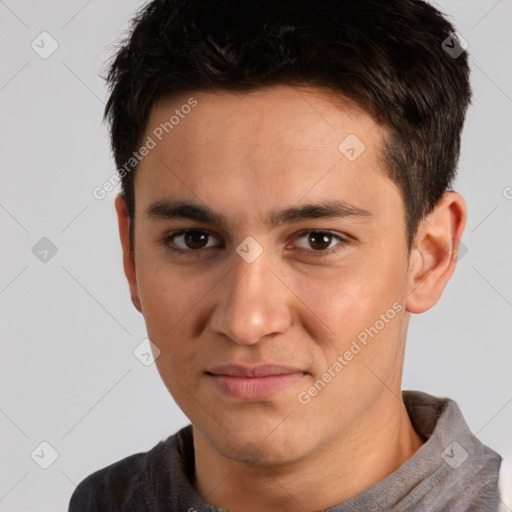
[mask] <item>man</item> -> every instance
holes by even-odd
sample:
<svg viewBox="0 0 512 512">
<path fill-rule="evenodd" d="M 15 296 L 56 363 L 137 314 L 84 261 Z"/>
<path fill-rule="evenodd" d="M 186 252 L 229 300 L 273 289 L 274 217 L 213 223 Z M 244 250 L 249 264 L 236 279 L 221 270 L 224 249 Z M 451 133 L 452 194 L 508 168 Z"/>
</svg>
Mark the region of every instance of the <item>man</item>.
<svg viewBox="0 0 512 512">
<path fill-rule="evenodd" d="M 454 270 L 466 218 L 464 198 L 449 188 L 455 173 L 464 118 L 471 97 L 467 56 L 451 25 L 435 8 L 419 0 L 226 1 L 216 2 L 154 0 L 137 14 L 130 34 L 114 60 L 108 77 L 111 93 L 106 110 L 123 192 L 115 199 L 126 274 L 134 307 L 143 314 L 161 378 L 192 424 L 145 453 L 133 455 L 92 474 L 79 485 L 71 499 L 69 511 L 328 511 L 506 511 L 503 459 L 471 434 L 455 401 L 400 389 L 407 328 L 410 316 L 434 307 Z"/>
</svg>

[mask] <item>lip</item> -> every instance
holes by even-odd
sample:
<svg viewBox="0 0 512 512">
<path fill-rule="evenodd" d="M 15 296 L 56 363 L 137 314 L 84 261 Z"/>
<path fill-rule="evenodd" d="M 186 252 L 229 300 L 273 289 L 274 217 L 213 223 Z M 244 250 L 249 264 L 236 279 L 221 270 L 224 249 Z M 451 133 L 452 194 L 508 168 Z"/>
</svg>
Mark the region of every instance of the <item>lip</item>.
<svg viewBox="0 0 512 512">
<path fill-rule="evenodd" d="M 229 396 L 244 400 L 257 400 L 268 399 L 282 391 L 295 385 L 307 374 L 300 369 L 276 365 L 259 365 L 255 366 L 241 365 L 220 365 L 206 372 L 208 376 L 220 390 Z"/>
</svg>

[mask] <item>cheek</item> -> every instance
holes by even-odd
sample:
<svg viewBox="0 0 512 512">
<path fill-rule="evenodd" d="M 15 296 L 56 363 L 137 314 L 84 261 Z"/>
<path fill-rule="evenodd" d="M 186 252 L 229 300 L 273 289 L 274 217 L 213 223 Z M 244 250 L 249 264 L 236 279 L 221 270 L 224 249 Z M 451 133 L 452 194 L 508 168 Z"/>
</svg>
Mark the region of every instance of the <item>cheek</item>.
<svg viewBox="0 0 512 512">
<path fill-rule="evenodd" d="M 154 342 L 158 344 L 166 343 L 166 340 L 171 338 L 185 326 L 190 317 L 189 313 L 193 310 L 202 295 L 200 290 L 196 290 L 190 278 L 180 277 L 179 273 L 170 269 L 167 265 L 158 263 L 156 258 L 142 256 L 137 262 L 137 279 L 144 319 L 146 323 L 149 336 L 154 338 Z"/>
<path fill-rule="evenodd" d="M 159 347 L 160 354 L 156 362 L 163 379 L 170 390 L 179 394 L 172 376 L 184 381 L 191 381 L 196 378 L 197 366 L 196 360 L 200 350 L 200 338 L 208 318 L 208 311 L 204 309 L 208 301 L 208 290 L 213 291 L 215 283 L 220 279 L 216 274 L 207 279 L 191 270 L 159 262 L 155 258 L 141 256 L 138 262 L 138 283 L 144 317 L 149 339 Z"/>
<path fill-rule="evenodd" d="M 294 290 L 308 308 L 322 320 L 326 328 L 338 333 L 354 333 L 354 329 L 364 327 L 373 322 L 397 301 L 402 298 L 405 287 L 405 278 L 398 265 L 391 262 L 381 262 L 361 257 L 360 261 L 342 268 L 336 269 L 328 275 L 324 275 L 320 278 L 314 275 L 302 276 L 295 281 Z"/>
<path fill-rule="evenodd" d="M 391 257 L 387 261 L 375 259 L 366 259 L 364 263 L 352 265 L 338 271 L 329 277 L 323 276 L 321 280 L 313 276 L 297 280 L 297 295 L 303 299 L 303 311 L 298 313 L 303 319 L 309 319 L 308 324 L 311 335 L 320 350 L 317 371 L 322 372 L 332 366 L 338 358 L 348 352 L 348 368 L 343 371 L 344 376 L 337 379 L 338 384 L 344 381 L 348 389 L 355 385 L 361 372 L 368 373 L 368 366 L 379 372 L 388 373 L 387 367 L 392 364 L 400 350 L 404 317 L 403 298 L 405 288 L 404 267 Z"/>
<path fill-rule="evenodd" d="M 169 258 L 166 258 L 163 248 L 155 247 L 148 241 L 141 241 L 139 250 L 136 255 L 137 283 L 144 311 L 144 316 L 148 315 L 152 316 L 164 312 L 169 321 L 176 316 L 185 314 L 190 302 L 194 301 L 194 294 L 198 295 L 201 291 L 194 282 L 194 270 L 186 270 L 182 267 L 171 264 Z"/>
</svg>

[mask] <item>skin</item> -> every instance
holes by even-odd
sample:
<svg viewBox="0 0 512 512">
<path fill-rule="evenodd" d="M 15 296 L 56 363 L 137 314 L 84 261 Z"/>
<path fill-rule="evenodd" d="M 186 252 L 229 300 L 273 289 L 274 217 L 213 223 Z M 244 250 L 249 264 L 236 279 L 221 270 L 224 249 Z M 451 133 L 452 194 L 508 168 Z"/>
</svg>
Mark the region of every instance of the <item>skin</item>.
<svg viewBox="0 0 512 512">
<path fill-rule="evenodd" d="M 150 339 L 161 352 L 155 363 L 166 386 L 193 426 L 196 471 L 193 485 L 206 502 L 233 511 L 299 511 L 323 509 L 345 501 L 394 472 L 424 444 L 410 422 L 400 392 L 407 324 L 411 313 L 421 313 L 435 305 L 454 270 L 458 243 L 466 220 L 465 200 L 456 192 L 447 192 L 430 215 L 421 222 L 412 251 L 407 249 L 403 200 L 396 185 L 385 176 L 379 157 L 386 130 L 356 106 L 317 87 L 294 88 L 282 85 L 247 93 L 201 92 L 162 101 L 153 106 L 145 137 L 193 95 L 198 104 L 140 163 L 135 176 L 136 213 L 134 254 L 129 249 L 129 217 L 122 196 L 115 198 L 126 275 L 134 305 L 143 314 Z M 229 363 L 256 364 L 271 363 L 299 368 L 302 372 L 292 386 L 266 399 L 243 400 L 223 393 L 206 372 L 214 366 Z M 268 227 L 264 221 L 275 209 L 339 199 L 369 215 L 308 219 Z M 299 393 L 306 391 L 345 353 L 360 333 L 377 322 L 396 303 L 402 308 L 306 405 L 297 400 Z M 162 218 L 147 214 L 154 202 L 178 199 L 206 206 L 226 217 L 226 226 L 182 218 Z M 356 134 L 367 148 L 355 161 L 348 160 L 337 147 L 350 134 Z M 250 235 L 263 248 L 262 254 L 249 264 L 235 250 Z M 187 242 L 184 236 L 164 239 L 185 228 L 206 232 L 203 245 Z M 344 243 L 332 235 L 324 245 L 302 233 L 307 230 L 321 231 L 347 238 Z M 169 248 L 182 249 L 183 253 L 172 253 Z"/>
</svg>

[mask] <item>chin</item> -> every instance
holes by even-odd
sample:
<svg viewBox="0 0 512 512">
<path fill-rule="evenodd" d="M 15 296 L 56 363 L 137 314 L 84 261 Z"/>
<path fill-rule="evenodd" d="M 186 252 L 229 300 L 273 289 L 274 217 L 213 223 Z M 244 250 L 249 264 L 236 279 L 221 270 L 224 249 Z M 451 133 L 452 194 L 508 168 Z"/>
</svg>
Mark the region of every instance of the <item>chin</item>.
<svg viewBox="0 0 512 512">
<path fill-rule="evenodd" d="M 236 438 L 229 436 L 225 437 L 221 440 L 213 440 L 218 451 L 226 457 L 239 463 L 254 466 L 274 466 L 292 463 L 306 457 L 313 447 L 310 447 L 306 433 L 302 439 L 300 435 L 295 429 L 295 435 L 291 437 L 289 432 L 281 432 L 278 434 L 274 431 L 261 428 L 258 430 L 252 429 L 253 433 L 248 432 L 244 435 L 240 435 Z M 269 436 L 269 431 L 272 432 Z"/>
</svg>

